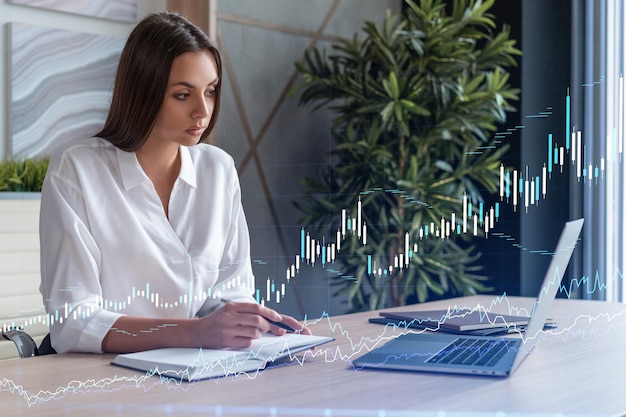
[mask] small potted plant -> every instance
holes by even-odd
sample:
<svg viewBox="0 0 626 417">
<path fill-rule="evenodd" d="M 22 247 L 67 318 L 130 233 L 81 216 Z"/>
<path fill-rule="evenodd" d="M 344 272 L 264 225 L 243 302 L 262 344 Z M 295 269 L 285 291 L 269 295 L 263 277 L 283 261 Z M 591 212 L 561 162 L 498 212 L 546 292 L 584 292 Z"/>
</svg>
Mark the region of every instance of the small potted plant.
<svg viewBox="0 0 626 417">
<path fill-rule="evenodd" d="M 25 193 L 40 192 L 49 163 L 49 158 L 46 157 L 42 158 L 38 158 L 18 160 L 8 159 L 0 162 L 0 192 Z"/>
<path fill-rule="evenodd" d="M 0 213 L 2 217 L 0 221 L 0 235 L 9 231 L 13 233 L 20 232 L 16 229 L 25 215 L 31 217 L 35 214 L 38 218 L 40 193 L 49 163 L 49 157 L 29 158 L 19 160 L 7 159 L 0 161 Z"/>
</svg>

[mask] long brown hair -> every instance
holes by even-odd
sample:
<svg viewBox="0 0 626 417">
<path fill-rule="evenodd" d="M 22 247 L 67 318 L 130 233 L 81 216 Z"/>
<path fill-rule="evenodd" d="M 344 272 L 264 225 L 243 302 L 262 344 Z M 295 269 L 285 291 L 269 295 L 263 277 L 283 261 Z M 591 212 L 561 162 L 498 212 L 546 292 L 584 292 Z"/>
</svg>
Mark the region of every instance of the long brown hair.
<svg viewBox="0 0 626 417">
<path fill-rule="evenodd" d="M 173 60 L 178 56 L 187 52 L 201 52 L 207 50 L 212 54 L 216 62 L 218 77 L 215 93 L 215 105 L 209 125 L 201 137 L 200 142 L 205 142 L 215 126 L 219 114 L 221 98 L 222 66 L 221 57 L 218 50 L 205 33 L 181 15 L 171 12 L 152 13 L 140 21 L 130 34 L 121 55 L 117 71 L 110 109 L 103 129 L 95 135 L 108 141 L 124 151 L 135 151 L 142 147 L 151 131 L 163 102 Z"/>
</svg>

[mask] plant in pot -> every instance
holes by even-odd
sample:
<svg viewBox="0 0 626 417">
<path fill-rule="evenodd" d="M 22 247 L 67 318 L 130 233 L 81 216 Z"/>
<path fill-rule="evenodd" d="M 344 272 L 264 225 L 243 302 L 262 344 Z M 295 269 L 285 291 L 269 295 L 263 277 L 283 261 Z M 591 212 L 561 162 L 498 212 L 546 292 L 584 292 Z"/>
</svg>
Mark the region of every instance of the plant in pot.
<svg viewBox="0 0 626 417">
<path fill-rule="evenodd" d="M 357 200 L 361 200 L 361 216 L 367 227 L 367 245 L 355 238 L 342 242 L 337 261 L 342 265 L 342 274 L 333 278 L 336 294 L 347 293 L 351 311 L 385 308 L 452 294 L 469 295 L 489 290 L 487 278 L 480 275 L 479 254 L 472 242 L 473 233 L 457 233 L 465 197 L 470 217 L 476 214 L 484 201 L 498 190 L 501 159 L 507 149 L 493 138 L 493 134 L 506 119 L 506 113 L 514 110 L 512 103 L 518 99 L 518 90 L 510 86 L 508 68 L 516 65 L 516 58 L 520 53 L 505 26 L 498 30 L 489 11 L 494 0 L 455 0 L 449 11 L 442 0 L 405 0 L 402 15 L 392 16 L 388 11 L 381 28 L 369 20 L 364 26 L 364 37 L 338 40 L 329 50 L 312 49 L 296 65 L 304 80 L 298 87 L 301 104 L 315 103 L 315 108 L 331 104 L 333 119 L 332 136 L 335 144 L 331 163 L 317 178 L 306 178 L 303 182 L 307 189 L 306 199 L 294 203 L 304 214 L 302 221 L 318 239 L 328 239 L 341 224 L 340 213 L 347 205 L 350 217 L 356 218 Z M 449 219 L 452 212 L 458 215 L 449 238 L 441 239 L 431 228 L 429 237 L 420 236 L 429 225 L 439 225 L 442 219 Z M 385 273 L 398 254 L 406 252 L 406 236 L 417 243 L 417 250 L 403 255 L 412 257 L 409 266 Z M 370 273 L 372 260 L 384 274 Z"/>
<path fill-rule="evenodd" d="M 0 163 L 0 192 L 40 192 L 49 163 L 49 158 L 45 157 L 43 158 L 35 158 L 19 160 L 7 159 Z"/>
</svg>

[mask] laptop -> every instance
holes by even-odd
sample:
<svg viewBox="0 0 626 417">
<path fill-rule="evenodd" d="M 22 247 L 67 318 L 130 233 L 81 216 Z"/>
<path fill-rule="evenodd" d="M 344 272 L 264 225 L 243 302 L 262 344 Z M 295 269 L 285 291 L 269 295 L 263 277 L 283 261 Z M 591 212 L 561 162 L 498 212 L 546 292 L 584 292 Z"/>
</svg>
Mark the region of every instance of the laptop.
<svg viewBox="0 0 626 417">
<path fill-rule="evenodd" d="M 544 279 L 523 337 L 517 338 L 490 336 L 471 336 L 447 334 L 438 332 L 417 334 L 413 333 L 404 334 L 354 360 L 353 365 L 357 368 L 386 369 L 461 374 L 485 375 L 506 377 L 515 371 L 528 354 L 532 351 L 538 340 L 539 331 L 543 328 L 549 313 L 583 226 L 584 218 L 566 223 L 559 240 Z"/>
</svg>

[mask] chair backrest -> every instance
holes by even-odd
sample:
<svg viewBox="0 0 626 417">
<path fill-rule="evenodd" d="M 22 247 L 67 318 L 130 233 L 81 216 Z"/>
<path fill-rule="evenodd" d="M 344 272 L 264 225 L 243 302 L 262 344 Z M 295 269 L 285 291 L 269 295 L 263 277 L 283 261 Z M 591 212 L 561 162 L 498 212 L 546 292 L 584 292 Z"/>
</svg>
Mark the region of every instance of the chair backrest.
<svg viewBox="0 0 626 417">
<path fill-rule="evenodd" d="M 39 355 L 39 351 L 36 343 L 29 334 L 23 331 L 19 330 L 8 330 L 2 332 L 2 335 L 5 339 L 10 340 L 14 343 L 20 357 L 23 358 L 31 357 Z"/>
<path fill-rule="evenodd" d="M 39 292 L 40 278 L 39 243 L 38 230 L 40 200 L 37 196 L 23 199 L 7 198 L 0 192 L 0 331 L 7 330 L 12 327 L 23 328 L 39 344 L 45 335 L 49 332 L 42 297 Z M 19 357 L 14 343 L 0 337 L 0 359 Z"/>
</svg>

